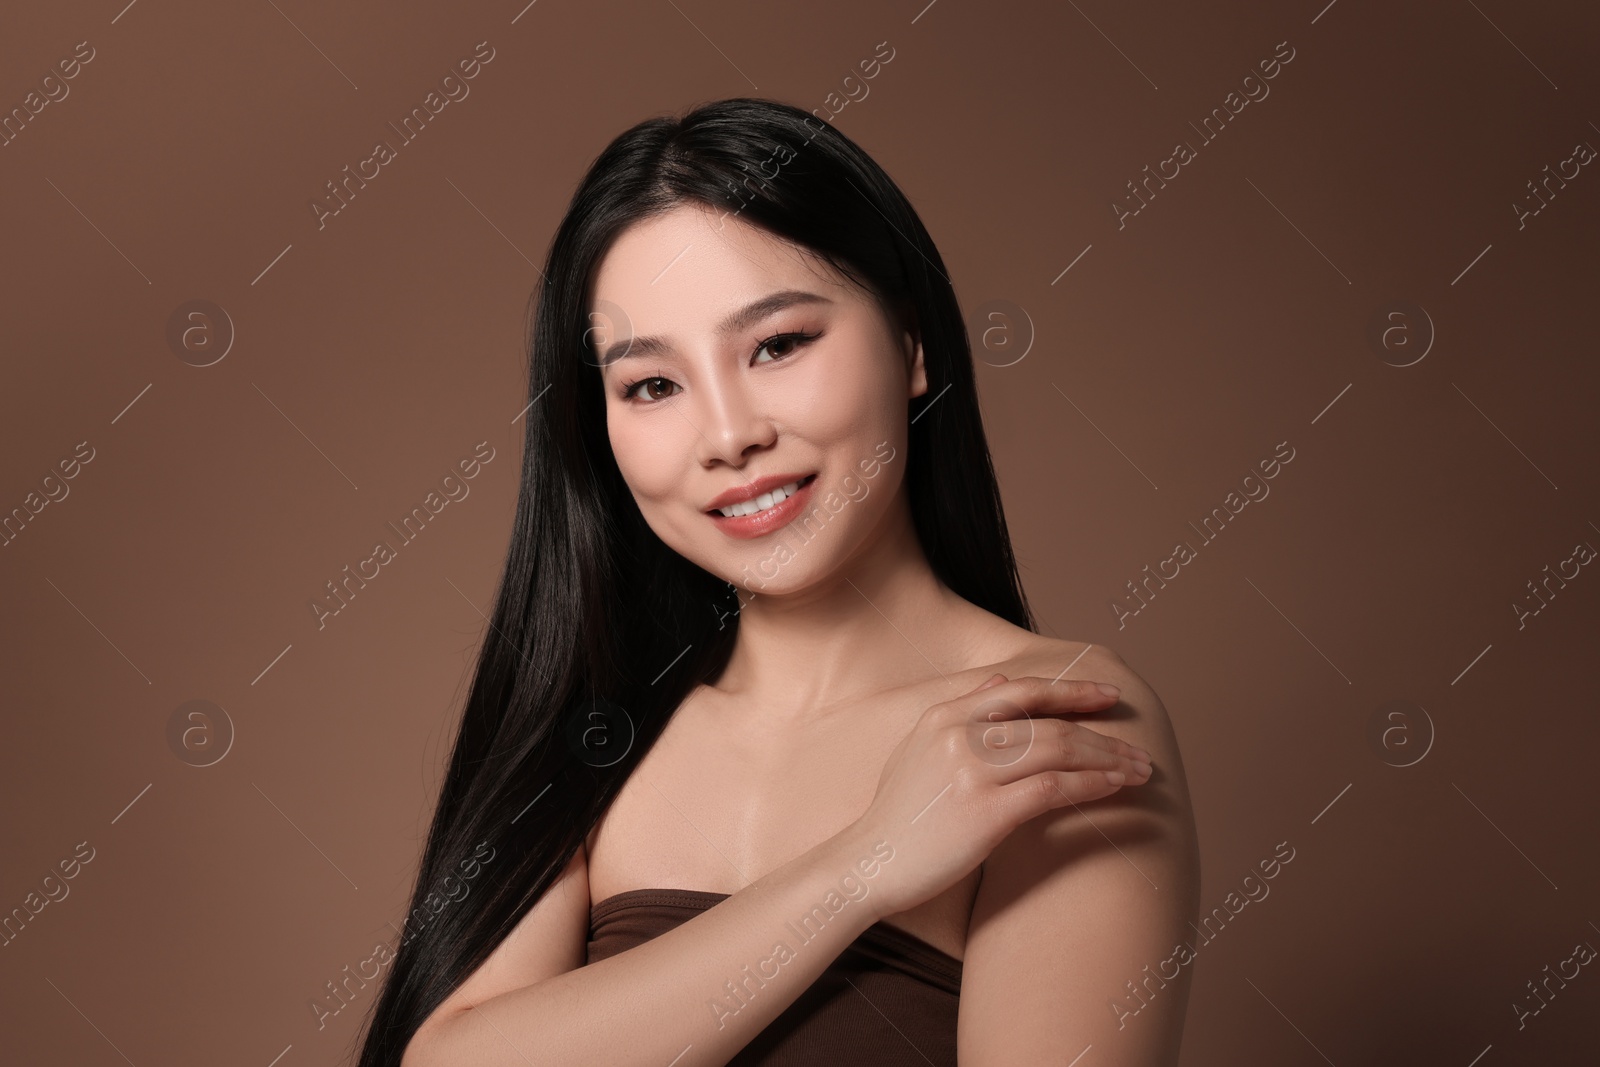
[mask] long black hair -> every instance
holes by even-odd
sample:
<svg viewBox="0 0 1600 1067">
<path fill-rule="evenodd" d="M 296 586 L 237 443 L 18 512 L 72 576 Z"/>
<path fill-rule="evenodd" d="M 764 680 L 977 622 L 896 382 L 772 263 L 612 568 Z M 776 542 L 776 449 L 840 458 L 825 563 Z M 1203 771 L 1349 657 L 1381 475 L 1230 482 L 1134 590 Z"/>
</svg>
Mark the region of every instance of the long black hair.
<svg viewBox="0 0 1600 1067">
<path fill-rule="evenodd" d="M 703 104 L 678 117 L 652 117 L 621 134 L 595 159 L 576 191 L 547 254 L 544 284 L 529 300 L 529 393 L 521 483 L 508 555 L 422 858 L 406 924 L 369 1018 L 359 1067 L 393 1067 L 421 1024 L 484 960 L 558 877 L 685 697 L 700 683 L 714 681 L 728 661 L 737 629 L 737 591 L 664 545 L 639 512 L 610 450 L 601 380 L 588 335 L 594 271 L 611 242 L 628 226 L 683 204 L 700 204 L 727 213 L 815 253 L 872 294 L 920 336 L 929 388 L 909 403 L 906 486 L 917 535 L 936 577 L 961 597 L 1022 628 L 1036 629 L 1017 572 L 982 424 L 969 343 L 960 308 L 936 247 L 904 194 L 866 153 L 833 126 L 788 103 L 737 97 Z"/>
</svg>

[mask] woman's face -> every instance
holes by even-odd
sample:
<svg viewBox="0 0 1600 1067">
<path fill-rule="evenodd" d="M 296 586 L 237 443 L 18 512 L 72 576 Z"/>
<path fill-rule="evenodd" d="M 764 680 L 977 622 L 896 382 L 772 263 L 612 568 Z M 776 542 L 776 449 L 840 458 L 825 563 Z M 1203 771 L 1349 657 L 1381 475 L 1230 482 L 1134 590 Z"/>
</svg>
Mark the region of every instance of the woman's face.
<svg viewBox="0 0 1600 1067">
<path fill-rule="evenodd" d="M 777 594 L 802 589 L 841 568 L 879 527 L 900 492 L 905 468 L 908 400 L 927 391 L 920 343 L 897 326 L 874 299 L 810 254 L 754 226 L 700 205 L 683 205 L 627 228 L 613 243 L 595 273 L 589 350 L 602 367 L 608 435 L 618 466 L 648 524 L 667 545 L 698 566 L 754 592 Z M 755 514 L 725 516 L 715 509 L 731 500 L 745 502 L 735 510 L 767 508 Z M 789 487 L 793 499 L 744 498 L 782 486 Z"/>
</svg>

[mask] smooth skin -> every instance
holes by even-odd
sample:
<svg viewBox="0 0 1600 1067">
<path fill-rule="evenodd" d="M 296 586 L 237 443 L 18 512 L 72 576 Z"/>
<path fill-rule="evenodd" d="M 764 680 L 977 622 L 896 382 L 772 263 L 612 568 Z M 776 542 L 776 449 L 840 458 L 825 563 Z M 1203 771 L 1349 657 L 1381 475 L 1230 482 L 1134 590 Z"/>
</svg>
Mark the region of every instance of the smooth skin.
<svg viewBox="0 0 1600 1067">
<path fill-rule="evenodd" d="M 675 551 L 739 588 L 738 634 L 728 668 L 685 700 L 556 884 L 421 1028 L 406 1052 L 406 1066 L 561 1064 L 722 1065 L 795 1000 L 863 930 L 883 919 L 964 961 L 957 1050 L 962 1066 L 1067 1062 L 1176 1064 L 1192 968 L 1157 975 L 1198 914 L 1200 856 L 1176 737 L 1157 694 L 1111 649 L 1029 633 L 963 600 L 937 580 L 914 533 L 904 481 L 909 399 L 928 391 L 919 335 L 812 255 L 739 220 L 686 204 L 628 228 L 609 248 L 595 275 L 593 349 L 605 382 L 608 435 L 620 469 L 650 527 Z M 584 966 L 590 905 L 625 890 L 668 887 L 731 893 L 727 900 L 630 951 Z M 824 520 L 745 540 L 729 537 L 704 513 L 711 498 L 760 476 L 816 471 L 813 508 L 835 493 Z M 788 921 L 811 910 L 850 873 L 867 886 L 735 1013 L 711 1009 L 729 981 L 771 957 Z M 858 864 L 884 842 L 895 851 L 868 879 Z M 782 292 L 810 295 L 767 303 L 738 322 L 737 313 Z"/>
</svg>

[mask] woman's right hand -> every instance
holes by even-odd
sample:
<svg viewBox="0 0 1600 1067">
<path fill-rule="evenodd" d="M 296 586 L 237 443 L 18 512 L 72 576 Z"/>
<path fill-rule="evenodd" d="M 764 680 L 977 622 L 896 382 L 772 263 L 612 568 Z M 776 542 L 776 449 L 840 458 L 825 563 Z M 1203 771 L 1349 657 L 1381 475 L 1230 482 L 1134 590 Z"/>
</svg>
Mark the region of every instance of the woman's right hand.
<svg viewBox="0 0 1600 1067">
<path fill-rule="evenodd" d="M 869 848 L 883 841 L 894 851 L 870 882 L 879 915 L 892 915 L 928 900 L 976 868 L 1016 827 L 1050 810 L 1106 797 L 1126 783 L 1143 784 L 1150 777 L 1150 754 L 1141 748 L 1053 716 L 1104 711 L 1119 700 L 1091 681 L 1024 677 L 1010 681 L 998 673 L 969 693 L 929 707 L 886 760 L 877 791 L 866 812 L 845 831 Z"/>
</svg>

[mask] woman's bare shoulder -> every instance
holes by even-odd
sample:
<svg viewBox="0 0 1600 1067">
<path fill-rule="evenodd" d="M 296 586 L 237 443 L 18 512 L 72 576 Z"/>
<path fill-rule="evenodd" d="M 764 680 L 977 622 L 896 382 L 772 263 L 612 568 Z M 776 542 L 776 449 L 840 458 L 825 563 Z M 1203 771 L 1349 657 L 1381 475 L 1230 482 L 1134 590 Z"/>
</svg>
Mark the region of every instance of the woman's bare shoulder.
<svg viewBox="0 0 1600 1067">
<path fill-rule="evenodd" d="M 998 619 L 1014 633 L 1004 634 L 1004 643 L 991 662 L 970 671 L 975 684 L 996 672 L 1011 678 L 1030 676 L 1052 681 L 1075 680 L 1109 683 L 1122 690 L 1122 698 L 1114 708 L 1093 716 L 1108 727 L 1104 732 L 1148 748 L 1151 741 L 1172 753 L 1171 726 L 1167 709 L 1152 688 L 1114 648 L 1093 642 L 1056 638 L 1013 627 Z"/>
<path fill-rule="evenodd" d="M 1121 690 L 1117 703 L 1104 711 L 1071 716 L 1072 720 L 1098 733 L 1149 751 L 1155 775 L 1146 783 L 1096 803 L 1097 811 L 1137 822 L 1143 816 L 1169 828 L 1168 840 L 1189 851 L 1187 862 L 1195 866 L 1196 830 L 1185 768 L 1174 723 L 1167 707 L 1146 680 L 1115 649 L 1092 642 L 1065 640 L 1030 633 L 1011 657 L 988 671 L 1005 673 L 1008 678 L 1031 676 L 1052 680 L 1079 680 L 1113 684 Z M 1070 814 L 1059 817 L 1070 822 Z"/>
<path fill-rule="evenodd" d="M 1111 682 L 1120 686 L 1122 682 L 1110 675 L 1128 676 L 1133 672 L 1117 653 L 1108 647 L 1091 642 L 1052 637 L 1022 628 L 996 616 L 985 613 L 981 646 L 985 651 L 976 656 L 981 664 L 970 669 L 971 673 L 988 675 L 998 672 L 1009 678 L 1034 676 L 1053 681 L 1061 678 Z"/>
<path fill-rule="evenodd" d="M 1014 667 L 1023 673 L 1042 676 L 1052 680 L 1086 680 L 1111 683 L 1123 688 L 1124 682 L 1137 678 L 1136 674 L 1118 652 L 1108 646 L 1088 641 L 1065 639 L 1030 633 L 1020 642 L 1012 660 Z"/>
</svg>

